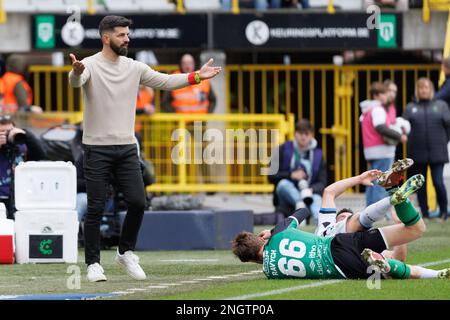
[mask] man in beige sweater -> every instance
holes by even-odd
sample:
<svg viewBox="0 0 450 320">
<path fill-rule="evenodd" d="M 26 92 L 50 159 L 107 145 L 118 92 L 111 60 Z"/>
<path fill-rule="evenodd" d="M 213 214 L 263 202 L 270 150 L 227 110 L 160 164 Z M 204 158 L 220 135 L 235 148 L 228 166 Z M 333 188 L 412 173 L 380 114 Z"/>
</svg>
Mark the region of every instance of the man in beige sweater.
<svg viewBox="0 0 450 320">
<path fill-rule="evenodd" d="M 212 78 L 221 71 L 221 67 L 212 67 L 212 58 L 196 73 L 168 75 L 157 72 L 142 63 L 126 57 L 128 52 L 130 20 L 119 16 L 105 16 L 100 23 L 99 31 L 103 45 L 102 51 L 80 61 L 71 53 L 72 69 L 69 74 L 69 80 L 71 87 L 83 87 L 85 106 L 83 124 L 84 167 L 88 200 L 88 211 L 84 222 L 85 244 L 85 258 L 87 266 L 87 279 L 92 282 L 107 280 L 100 264 L 100 224 L 105 204 L 107 189 L 112 173 L 125 197 L 128 207 L 128 211 L 124 220 L 117 254 L 114 260 L 135 280 L 146 280 L 146 274 L 140 266 L 138 257 L 133 253 L 146 204 L 145 191 L 138 159 L 134 133 L 136 99 L 140 84 L 157 89 L 172 90 L 198 83 L 202 80 Z"/>
</svg>

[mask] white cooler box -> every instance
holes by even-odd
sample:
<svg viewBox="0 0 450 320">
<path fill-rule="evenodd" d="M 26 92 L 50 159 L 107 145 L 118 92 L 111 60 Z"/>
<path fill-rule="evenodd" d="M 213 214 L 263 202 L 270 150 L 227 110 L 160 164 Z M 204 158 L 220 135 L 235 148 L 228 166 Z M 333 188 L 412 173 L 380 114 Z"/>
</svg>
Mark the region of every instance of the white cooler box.
<svg viewBox="0 0 450 320">
<path fill-rule="evenodd" d="M 16 263 L 54 263 L 58 262 L 77 263 L 78 252 L 77 248 L 78 242 L 78 222 L 76 209 L 76 168 L 69 162 L 51 161 L 43 162 L 25 162 L 18 165 L 15 170 L 15 202 L 17 210 L 15 219 Z"/>
<path fill-rule="evenodd" d="M 78 224 L 76 211 L 51 210 L 21 211 L 17 211 L 15 217 L 16 249 L 16 262 L 20 264 L 23 263 L 54 263 L 58 262 L 77 263 L 78 252 L 77 248 L 78 242 Z"/>
</svg>

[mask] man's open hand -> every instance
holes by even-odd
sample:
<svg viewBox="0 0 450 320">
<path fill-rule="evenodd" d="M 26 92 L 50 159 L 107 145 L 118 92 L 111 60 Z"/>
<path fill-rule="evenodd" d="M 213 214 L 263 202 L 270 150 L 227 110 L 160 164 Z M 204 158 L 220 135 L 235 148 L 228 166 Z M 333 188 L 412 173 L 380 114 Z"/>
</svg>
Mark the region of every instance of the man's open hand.
<svg viewBox="0 0 450 320">
<path fill-rule="evenodd" d="M 371 170 L 370 170 L 363 173 L 359 176 L 360 182 L 360 184 L 367 186 L 373 186 L 373 185 L 372 181 L 378 177 L 382 174 L 382 171 L 375 169 Z"/>
<path fill-rule="evenodd" d="M 201 80 L 209 79 L 214 77 L 223 69 L 220 67 L 213 67 L 212 65 L 214 61 L 211 57 L 207 63 L 203 65 L 199 72 L 198 71 Z"/>
</svg>

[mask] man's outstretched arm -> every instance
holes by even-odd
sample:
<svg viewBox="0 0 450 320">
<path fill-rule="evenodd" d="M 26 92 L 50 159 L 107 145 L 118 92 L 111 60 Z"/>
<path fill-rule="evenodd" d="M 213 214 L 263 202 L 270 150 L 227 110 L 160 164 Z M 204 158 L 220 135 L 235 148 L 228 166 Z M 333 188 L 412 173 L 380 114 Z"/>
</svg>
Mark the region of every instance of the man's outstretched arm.
<svg viewBox="0 0 450 320">
<path fill-rule="evenodd" d="M 355 186 L 360 184 L 368 186 L 373 186 L 372 180 L 376 179 L 382 172 L 379 170 L 374 169 L 365 172 L 360 175 L 338 181 L 326 187 L 323 194 L 322 205 L 323 208 L 335 208 L 335 199 L 343 193 L 348 189 Z"/>
</svg>

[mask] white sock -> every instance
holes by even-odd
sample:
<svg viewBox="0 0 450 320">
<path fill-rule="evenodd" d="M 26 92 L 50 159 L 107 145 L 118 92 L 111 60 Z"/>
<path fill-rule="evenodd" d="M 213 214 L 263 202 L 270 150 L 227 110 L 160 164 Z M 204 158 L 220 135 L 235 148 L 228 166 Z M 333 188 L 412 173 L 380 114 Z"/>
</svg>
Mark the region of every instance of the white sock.
<svg viewBox="0 0 450 320">
<path fill-rule="evenodd" d="M 387 197 L 382 199 L 377 202 L 372 204 L 365 209 L 360 213 L 359 220 L 362 226 L 366 228 L 371 228 L 374 222 L 378 221 L 385 217 L 388 212 L 391 208 L 390 197 Z"/>
<path fill-rule="evenodd" d="M 428 269 L 418 266 L 414 267 L 419 271 L 420 275 L 421 280 L 422 279 L 437 278 L 439 271 L 430 269 Z"/>
</svg>

